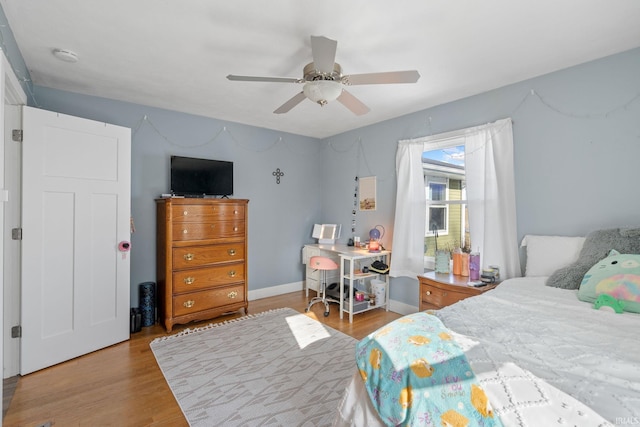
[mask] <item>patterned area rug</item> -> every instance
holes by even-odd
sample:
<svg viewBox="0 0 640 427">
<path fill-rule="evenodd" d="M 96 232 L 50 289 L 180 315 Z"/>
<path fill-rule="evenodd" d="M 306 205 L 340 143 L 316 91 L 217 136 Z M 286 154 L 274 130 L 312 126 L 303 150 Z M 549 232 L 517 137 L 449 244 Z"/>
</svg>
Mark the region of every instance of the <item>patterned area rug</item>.
<svg viewBox="0 0 640 427">
<path fill-rule="evenodd" d="M 190 426 L 320 426 L 331 425 L 346 385 L 355 371 L 355 339 L 318 322 L 290 308 L 282 308 L 192 330 L 186 330 L 176 335 L 156 339 L 150 345 L 158 363 Z"/>
</svg>

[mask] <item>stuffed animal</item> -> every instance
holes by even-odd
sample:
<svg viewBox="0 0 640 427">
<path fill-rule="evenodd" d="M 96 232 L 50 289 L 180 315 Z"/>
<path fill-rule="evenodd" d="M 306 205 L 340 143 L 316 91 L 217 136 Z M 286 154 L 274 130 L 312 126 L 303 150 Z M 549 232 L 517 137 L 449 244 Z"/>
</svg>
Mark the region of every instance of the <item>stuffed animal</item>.
<svg viewBox="0 0 640 427">
<path fill-rule="evenodd" d="M 578 298 L 583 301 L 594 303 L 594 309 L 603 306 L 610 306 L 618 313 L 623 311 L 640 312 L 640 255 L 634 254 L 621 254 L 612 249 L 609 256 L 595 264 L 585 275 L 578 291 Z"/>
<path fill-rule="evenodd" d="M 640 254 L 640 228 L 616 228 L 610 229 L 599 230 L 589 233 L 586 238 L 577 261 L 573 264 L 555 271 L 549 278 L 546 283 L 547 286 L 569 289 L 578 289 L 587 271 L 595 264 L 606 257 L 613 248 L 623 254 Z"/>
</svg>

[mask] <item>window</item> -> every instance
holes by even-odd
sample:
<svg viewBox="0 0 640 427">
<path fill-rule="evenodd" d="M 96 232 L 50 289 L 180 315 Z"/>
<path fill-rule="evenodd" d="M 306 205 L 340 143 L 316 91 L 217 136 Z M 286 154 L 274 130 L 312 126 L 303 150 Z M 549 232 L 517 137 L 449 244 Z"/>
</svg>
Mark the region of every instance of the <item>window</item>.
<svg viewBox="0 0 640 427">
<path fill-rule="evenodd" d="M 452 211 L 456 205 L 461 207 L 464 227 L 464 245 L 480 251 L 485 263 L 499 265 L 505 277 L 515 277 L 521 275 L 516 224 L 514 167 L 513 162 L 513 133 L 511 119 L 505 118 L 492 123 L 413 139 L 399 141 L 396 155 L 397 175 L 396 211 L 392 246 L 394 254 L 389 273 L 391 277 L 415 277 L 429 267 L 426 246 L 433 248 L 425 229 L 427 211 L 425 194 L 426 176 L 423 159 L 425 151 L 443 151 L 452 158 L 459 154 L 449 150 L 455 147 L 464 146 L 464 166 L 465 176 L 460 185 L 461 200 L 453 202 L 453 179 L 449 176 L 449 217 L 448 234 L 453 235 Z M 473 242 L 467 239 L 469 230 L 473 235 Z M 437 165 L 432 163 L 427 170 L 435 169 Z M 467 203 L 473 218 L 466 213 Z M 491 194 L 491 199 L 485 199 L 485 194 Z M 438 238 L 439 250 L 442 242 Z"/>
<path fill-rule="evenodd" d="M 427 204 L 427 220 L 426 227 L 427 235 L 434 235 L 434 230 L 437 230 L 438 235 L 443 235 L 448 233 L 448 204 L 445 203 L 448 199 L 448 179 L 446 178 L 433 175 L 425 175 L 427 183 L 425 187 Z M 443 202 L 444 204 L 438 203 Z"/>
<path fill-rule="evenodd" d="M 466 203 L 466 188 L 464 158 L 464 144 L 460 145 L 460 141 L 456 139 L 449 144 L 440 148 L 424 152 L 422 157 L 426 202 L 425 247 L 426 262 L 430 264 L 435 255 L 437 230 L 437 249 L 452 250 L 458 247 L 463 248 L 470 246 L 468 215 L 468 211 Z"/>
</svg>

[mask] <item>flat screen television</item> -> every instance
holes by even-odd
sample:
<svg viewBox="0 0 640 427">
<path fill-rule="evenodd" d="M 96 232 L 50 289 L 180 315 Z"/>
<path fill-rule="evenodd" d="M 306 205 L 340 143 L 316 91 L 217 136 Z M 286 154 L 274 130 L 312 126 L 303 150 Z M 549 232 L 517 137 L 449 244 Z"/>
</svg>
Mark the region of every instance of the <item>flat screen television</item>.
<svg viewBox="0 0 640 427">
<path fill-rule="evenodd" d="M 229 196 L 233 194 L 233 162 L 207 159 L 176 156 L 171 156 L 171 193 L 175 195 L 189 197 L 220 196 Z"/>
</svg>

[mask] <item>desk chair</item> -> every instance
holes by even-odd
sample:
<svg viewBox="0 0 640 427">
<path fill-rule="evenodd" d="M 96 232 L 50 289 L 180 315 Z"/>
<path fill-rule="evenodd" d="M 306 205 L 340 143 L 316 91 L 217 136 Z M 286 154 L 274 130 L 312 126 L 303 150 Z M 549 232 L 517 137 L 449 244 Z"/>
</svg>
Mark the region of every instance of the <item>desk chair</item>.
<svg viewBox="0 0 640 427">
<path fill-rule="evenodd" d="M 309 266 L 312 268 L 321 272 L 320 282 L 317 296 L 310 300 L 308 306 L 305 310 L 305 312 L 309 312 L 311 308 L 315 303 L 322 302 L 325 306 L 325 310 L 324 315 L 325 317 L 329 316 L 329 303 L 332 302 L 340 304 L 340 301 L 331 298 L 327 298 L 326 291 L 327 286 L 326 279 L 326 272 L 329 270 L 334 270 L 338 269 L 338 265 L 334 261 L 329 258 L 320 256 L 312 256 L 309 261 Z"/>
</svg>

